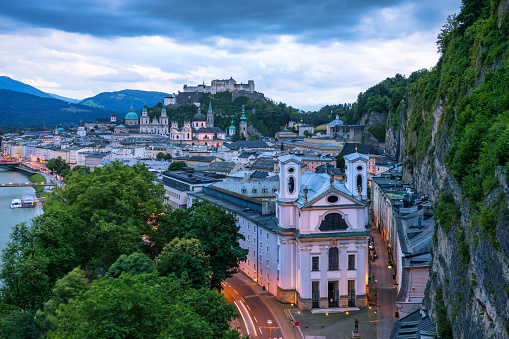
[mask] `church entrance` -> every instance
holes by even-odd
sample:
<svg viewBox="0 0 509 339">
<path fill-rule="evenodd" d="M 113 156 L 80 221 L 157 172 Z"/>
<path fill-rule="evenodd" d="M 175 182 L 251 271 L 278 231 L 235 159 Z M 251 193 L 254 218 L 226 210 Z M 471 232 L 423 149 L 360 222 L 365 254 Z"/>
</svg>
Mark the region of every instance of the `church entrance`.
<svg viewBox="0 0 509 339">
<path fill-rule="evenodd" d="M 339 296 L 338 285 L 338 281 L 329 281 L 328 284 L 328 294 L 329 308 L 335 307 L 339 307 Z"/>
<path fill-rule="evenodd" d="M 318 281 L 313 281 L 312 284 L 312 308 L 320 308 L 320 297 L 319 286 L 320 282 Z"/>
<path fill-rule="evenodd" d="M 355 285 L 355 280 L 348 280 L 348 307 L 355 307 L 355 300 L 356 296 Z"/>
</svg>

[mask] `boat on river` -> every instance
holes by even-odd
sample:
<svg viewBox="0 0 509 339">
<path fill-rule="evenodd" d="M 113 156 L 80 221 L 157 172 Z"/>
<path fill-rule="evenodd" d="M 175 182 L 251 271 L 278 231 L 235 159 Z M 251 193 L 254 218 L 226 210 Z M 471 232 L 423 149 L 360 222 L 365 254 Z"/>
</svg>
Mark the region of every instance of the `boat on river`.
<svg viewBox="0 0 509 339">
<path fill-rule="evenodd" d="M 36 207 L 36 200 L 31 196 L 25 196 L 21 199 L 13 199 L 11 202 L 10 208 L 29 208 Z"/>
</svg>

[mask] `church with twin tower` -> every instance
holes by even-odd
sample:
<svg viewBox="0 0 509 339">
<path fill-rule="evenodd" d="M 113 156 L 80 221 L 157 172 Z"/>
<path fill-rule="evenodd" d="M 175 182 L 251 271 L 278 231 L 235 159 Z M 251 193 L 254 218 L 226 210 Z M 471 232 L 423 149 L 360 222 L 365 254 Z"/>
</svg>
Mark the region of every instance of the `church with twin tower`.
<svg viewBox="0 0 509 339">
<path fill-rule="evenodd" d="M 333 176 L 323 173 L 302 172 L 300 157 L 288 155 L 279 158 L 279 191 L 277 197 L 276 216 L 278 220 L 278 264 L 277 299 L 282 302 L 296 303 L 300 309 L 367 306 L 366 289 L 368 281 L 368 234 L 366 230 L 368 223 L 368 206 L 363 202 L 367 197 L 367 156 L 357 153 L 345 156 L 347 174 L 345 183 L 336 182 Z"/>
</svg>

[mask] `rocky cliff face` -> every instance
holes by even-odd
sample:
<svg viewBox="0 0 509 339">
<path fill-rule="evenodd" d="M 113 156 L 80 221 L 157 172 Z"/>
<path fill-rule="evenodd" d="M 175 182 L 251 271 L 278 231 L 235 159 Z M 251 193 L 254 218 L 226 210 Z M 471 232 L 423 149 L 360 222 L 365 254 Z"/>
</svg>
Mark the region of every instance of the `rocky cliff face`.
<svg viewBox="0 0 509 339">
<path fill-rule="evenodd" d="M 365 138 L 364 143 L 369 144 L 378 149 L 385 149 L 385 140 L 378 135 L 378 137 L 369 132 L 377 129 L 384 128 L 387 124 L 388 112 L 379 112 L 373 111 L 371 112 L 364 112 L 361 117 L 358 123 L 360 125 L 365 125 Z"/>
<path fill-rule="evenodd" d="M 437 201 L 442 191 L 451 192 L 461 212 L 460 222 L 447 232 L 441 225 L 437 226 L 432 249 L 432 259 L 430 267 L 430 275 L 425 302 L 434 320 L 438 322 L 442 319 L 450 324 L 454 338 L 508 338 L 509 330 L 509 285 L 507 281 L 509 277 L 509 238 L 507 234 L 509 227 L 507 209 L 509 205 L 508 195 L 509 191 L 503 174 L 499 173 L 498 177 L 501 186 L 493 191 L 486 200 L 485 207 L 497 212 L 497 217 L 490 222 L 496 222 L 496 233 L 501 247 L 496 249 L 477 219 L 473 217 L 475 208 L 462 195 L 460 187 L 446 168 L 445 157 L 451 143 L 444 126 L 439 124 L 444 102 L 439 102 L 433 113 L 433 133 L 429 151 L 421 161 L 416 162 L 408 154 L 404 154 L 404 180 L 411 183 L 418 192 L 426 194 L 432 201 Z M 412 143 L 413 136 L 405 133 L 406 127 L 402 134 L 403 138 L 401 142 L 404 146 Z M 390 139 L 395 141 L 386 144 L 395 151 L 396 141 L 395 136 Z M 411 105 L 407 111 L 413 111 Z M 502 200 L 495 204 L 496 199 Z"/>
</svg>

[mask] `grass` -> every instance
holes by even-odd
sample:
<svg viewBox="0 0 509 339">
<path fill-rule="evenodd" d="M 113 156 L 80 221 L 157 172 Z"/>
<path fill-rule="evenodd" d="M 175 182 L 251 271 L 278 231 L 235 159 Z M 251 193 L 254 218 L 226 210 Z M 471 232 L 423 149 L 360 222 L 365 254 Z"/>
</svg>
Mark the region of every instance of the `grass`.
<svg viewBox="0 0 509 339">
<path fill-rule="evenodd" d="M 35 183 L 39 183 L 43 182 L 46 183 L 46 179 L 45 178 L 42 174 L 38 173 L 33 175 L 29 178 L 30 182 Z M 42 193 L 44 190 L 44 186 L 35 186 L 34 188 L 38 195 Z"/>
</svg>

